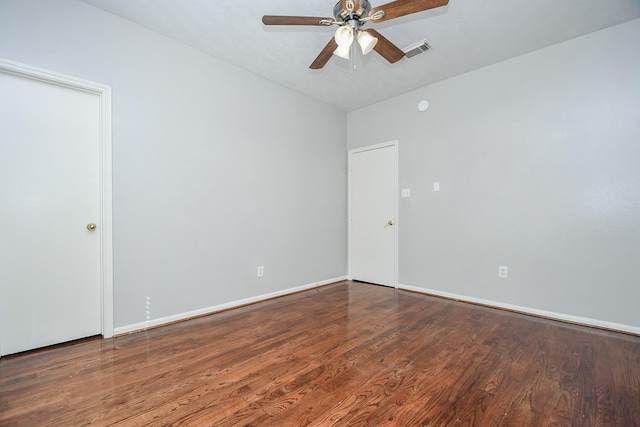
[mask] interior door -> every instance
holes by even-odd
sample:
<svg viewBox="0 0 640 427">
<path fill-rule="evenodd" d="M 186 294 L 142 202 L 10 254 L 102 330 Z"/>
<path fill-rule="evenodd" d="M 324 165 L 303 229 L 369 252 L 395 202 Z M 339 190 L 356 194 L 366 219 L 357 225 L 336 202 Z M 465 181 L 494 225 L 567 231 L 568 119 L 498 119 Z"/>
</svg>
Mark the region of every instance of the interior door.
<svg viewBox="0 0 640 427">
<path fill-rule="evenodd" d="M 349 151 L 350 172 L 349 179 L 350 190 L 349 195 L 350 229 L 350 279 L 397 287 L 397 226 L 396 222 L 397 204 L 397 143 L 391 143 Z"/>
<path fill-rule="evenodd" d="M 102 310 L 100 272 L 101 255 L 100 250 L 100 96 L 87 92 L 11 74 L 0 73 L 0 277 L 0 354 L 5 355 L 101 333 Z"/>
</svg>

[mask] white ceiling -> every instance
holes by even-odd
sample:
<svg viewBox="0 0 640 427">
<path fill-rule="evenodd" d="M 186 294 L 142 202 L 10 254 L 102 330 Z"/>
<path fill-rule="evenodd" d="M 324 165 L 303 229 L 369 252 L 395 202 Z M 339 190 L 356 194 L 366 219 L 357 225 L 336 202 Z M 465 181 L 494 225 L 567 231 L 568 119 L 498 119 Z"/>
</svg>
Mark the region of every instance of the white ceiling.
<svg viewBox="0 0 640 427">
<path fill-rule="evenodd" d="M 358 71 L 350 74 L 348 61 L 334 56 L 323 70 L 311 70 L 307 68 L 333 35 L 334 27 L 298 27 L 264 26 L 261 21 L 263 14 L 331 17 L 336 0 L 292 1 L 288 0 L 81 0 L 87 3 L 153 30 L 282 85 L 347 111 L 351 111 L 429 84 L 601 29 L 640 17 L 640 0 L 450 0 L 450 5 L 377 24 L 368 23 L 364 28 L 373 27 L 402 49 L 425 38 L 433 49 L 410 60 L 405 59 L 391 65 L 374 52 L 361 59 L 362 63 Z M 373 8 L 388 1 L 370 0 Z"/>
</svg>

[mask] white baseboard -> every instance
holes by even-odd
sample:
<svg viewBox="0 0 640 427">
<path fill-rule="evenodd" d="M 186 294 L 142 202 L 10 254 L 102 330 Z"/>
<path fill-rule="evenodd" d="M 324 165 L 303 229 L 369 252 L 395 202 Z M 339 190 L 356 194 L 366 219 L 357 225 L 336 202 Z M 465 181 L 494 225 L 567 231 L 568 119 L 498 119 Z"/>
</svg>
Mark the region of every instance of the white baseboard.
<svg viewBox="0 0 640 427">
<path fill-rule="evenodd" d="M 159 326 L 208 314 L 266 300 L 273 298 L 306 290 L 332 283 L 347 280 L 347 276 L 342 276 L 296 287 L 257 296 L 191 311 L 138 323 L 114 328 L 114 336 L 125 334 Z"/>
<path fill-rule="evenodd" d="M 600 320 L 541 310 L 520 306 L 455 294 L 429 289 L 413 286 L 399 284 L 397 289 L 401 289 L 424 294 L 432 295 L 491 307 L 503 309 L 566 322 L 599 328 L 627 333 L 640 336 L 640 327 L 609 322 Z"/>
</svg>

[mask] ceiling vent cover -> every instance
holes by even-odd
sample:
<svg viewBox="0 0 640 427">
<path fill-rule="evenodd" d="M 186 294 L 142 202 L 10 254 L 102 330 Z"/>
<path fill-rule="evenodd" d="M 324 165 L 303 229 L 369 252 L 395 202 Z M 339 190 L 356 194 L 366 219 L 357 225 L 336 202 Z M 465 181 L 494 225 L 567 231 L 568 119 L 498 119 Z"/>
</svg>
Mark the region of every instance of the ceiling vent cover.
<svg viewBox="0 0 640 427">
<path fill-rule="evenodd" d="M 431 49 L 431 46 L 427 43 L 426 39 L 407 47 L 405 50 L 404 48 L 405 58 L 410 59 L 418 55 L 426 52 Z"/>
</svg>

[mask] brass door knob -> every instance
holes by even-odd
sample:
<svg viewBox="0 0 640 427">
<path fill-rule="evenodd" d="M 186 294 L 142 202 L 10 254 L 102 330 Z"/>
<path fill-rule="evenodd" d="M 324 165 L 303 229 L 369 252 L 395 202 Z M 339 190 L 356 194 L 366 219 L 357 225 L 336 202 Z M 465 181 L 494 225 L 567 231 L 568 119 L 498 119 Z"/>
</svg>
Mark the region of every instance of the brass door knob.
<svg viewBox="0 0 640 427">
<path fill-rule="evenodd" d="M 96 224 L 92 223 L 88 223 L 90 224 L 87 224 L 86 228 L 90 231 L 94 231 L 96 228 Z"/>
<path fill-rule="evenodd" d="M 393 220 L 389 220 L 387 224 L 385 225 L 388 226 L 392 226 L 394 225 L 394 221 Z"/>
</svg>

